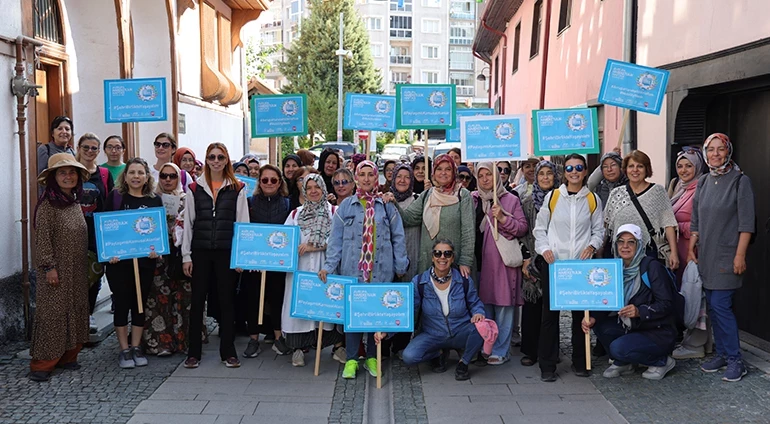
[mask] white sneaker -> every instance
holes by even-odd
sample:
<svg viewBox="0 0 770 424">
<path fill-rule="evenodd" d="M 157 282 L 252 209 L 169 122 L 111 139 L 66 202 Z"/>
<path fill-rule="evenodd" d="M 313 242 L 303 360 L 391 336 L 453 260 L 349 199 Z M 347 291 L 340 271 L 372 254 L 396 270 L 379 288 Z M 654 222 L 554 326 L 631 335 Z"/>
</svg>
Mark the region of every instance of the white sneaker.
<svg viewBox="0 0 770 424">
<path fill-rule="evenodd" d="M 653 380 L 659 380 L 663 379 L 668 372 L 675 367 L 676 361 L 671 357 L 667 357 L 667 361 L 665 365 L 658 367 L 650 366 L 642 375 L 643 378 Z"/>
<path fill-rule="evenodd" d="M 629 364 L 621 366 L 615 365 L 613 364 L 605 370 L 602 374 L 604 378 L 615 378 L 628 375 L 634 374 L 634 369 L 633 364 Z"/>
<path fill-rule="evenodd" d="M 92 314 L 89 318 L 89 330 L 91 334 L 96 334 L 98 330 L 97 322 L 96 321 L 94 316 Z"/>
<path fill-rule="evenodd" d="M 296 349 L 298 350 L 295 350 L 292 356 L 292 365 L 296 367 L 303 367 L 305 366 L 304 353 L 301 349 Z"/>
<path fill-rule="evenodd" d="M 690 349 L 682 345 L 674 350 L 671 356 L 675 359 L 693 359 L 706 357 L 705 356 L 704 348 L 702 346 L 698 348 L 694 349 Z"/>
</svg>

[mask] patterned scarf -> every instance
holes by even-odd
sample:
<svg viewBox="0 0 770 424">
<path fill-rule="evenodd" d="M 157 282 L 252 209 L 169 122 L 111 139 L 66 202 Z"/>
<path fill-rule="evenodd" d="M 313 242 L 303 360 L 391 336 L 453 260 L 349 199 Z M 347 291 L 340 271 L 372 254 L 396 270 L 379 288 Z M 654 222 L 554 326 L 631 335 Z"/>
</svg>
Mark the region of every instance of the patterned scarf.
<svg viewBox="0 0 770 424">
<path fill-rule="evenodd" d="M 620 175 L 616 181 L 612 182 L 603 177 L 595 190 L 594 190 L 601 200 L 603 205 L 607 205 L 610 192 L 615 188 L 624 185 L 628 182 L 628 178 L 622 170 L 622 158 L 617 152 L 608 152 L 601 157 L 599 164 L 600 167 L 603 166 L 606 160 L 610 159 L 617 163 L 617 165 L 620 170 Z"/>
<path fill-rule="evenodd" d="M 304 203 L 298 217 L 298 223 L 301 230 L 304 235 L 308 236 L 308 243 L 315 247 L 320 247 L 326 245 L 331 227 L 331 219 L 328 209 L 327 193 L 326 186 L 320 174 L 313 173 L 306 176 L 303 182 L 303 187 L 302 194 Z M 310 181 L 314 181 L 322 191 L 322 195 L 320 200 L 316 202 L 311 201 L 306 194 L 307 186 Z"/>
<path fill-rule="evenodd" d="M 700 150 L 690 149 L 685 149 L 677 155 L 676 165 L 683 159 L 688 161 L 694 166 L 694 175 L 692 179 L 686 183 L 683 183 L 679 177 L 671 195 L 671 202 L 672 206 L 676 204 L 685 192 L 697 185 L 697 181 L 703 173 L 703 169 L 704 161 L 702 156 Z"/>
<path fill-rule="evenodd" d="M 441 209 L 445 206 L 449 206 L 459 202 L 459 191 L 461 186 L 457 180 L 457 167 L 452 158 L 448 154 L 443 154 L 436 157 L 433 167 L 433 174 L 435 178 L 437 167 L 443 163 L 449 163 L 451 166 L 451 180 L 446 184 L 442 186 L 437 185 L 432 188 L 424 207 L 423 222 L 429 234 L 431 240 L 435 239 L 440 229 L 440 217 Z"/>
<path fill-rule="evenodd" d="M 397 202 L 401 202 L 412 196 L 415 182 L 413 173 L 411 167 L 407 164 L 399 164 L 394 167 L 392 177 L 392 181 L 390 186 L 390 190 L 394 195 Z M 409 173 L 410 181 L 409 186 L 407 190 L 403 192 L 398 192 L 395 186 L 395 182 L 397 174 L 401 170 L 407 170 Z"/>
<path fill-rule="evenodd" d="M 371 191 L 365 191 L 358 186 L 356 193 L 359 199 L 364 199 L 365 203 L 364 224 L 362 242 L 362 250 L 357 269 L 363 272 L 364 281 L 370 282 L 372 273 L 374 266 L 374 254 L 375 242 L 374 238 L 375 226 L 375 199 L 381 196 L 377 189 L 376 181 Z M 357 165 L 356 170 L 357 177 L 363 167 L 370 167 L 373 171 L 374 175 L 378 176 L 378 171 L 377 167 L 372 161 L 364 160 Z"/>
<path fill-rule="evenodd" d="M 535 174 L 537 176 L 539 172 L 543 167 L 547 167 L 551 169 L 554 175 L 554 182 L 552 188 L 548 190 L 545 190 L 540 187 L 536 176 L 533 188 L 532 195 L 535 211 L 538 212 L 542 206 L 545 195 L 558 186 L 558 182 L 560 178 L 556 165 L 552 162 L 544 159 L 537 164 Z"/>
<path fill-rule="evenodd" d="M 724 175 L 730 172 L 734 168 L 741 170 L 732 160 L 733 148 L 728 136 L 722 133 L 714 133 L 707 138 L 703 146 L 703 157 L 708 158 L 706 151 L 710 143 L 715 139 L 720 140 L 728 150 L 727 158 L 721 166 L 715 167 L 708 163 L 707 159 L 706 160 L 711 176 L 718 177 Z"/>
</svg>

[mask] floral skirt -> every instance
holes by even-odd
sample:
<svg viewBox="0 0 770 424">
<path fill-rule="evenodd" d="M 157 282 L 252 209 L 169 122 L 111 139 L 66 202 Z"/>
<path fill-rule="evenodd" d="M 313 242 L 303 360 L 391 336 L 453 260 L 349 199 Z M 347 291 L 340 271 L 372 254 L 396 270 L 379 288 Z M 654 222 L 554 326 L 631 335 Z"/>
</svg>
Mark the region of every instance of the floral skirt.
<svg viewBox="0 0 770 424">
<path fill-rule="evenodd" d="M 188 322 L 191 303 L 191 281 L 186 278 L 170 278 L 168 270 L 168 257 L 158 259 L 153 281 L 148 296 L 145 311 L 146 323 L 143 335 L 146 353 L 151 354 L 158 354 L 162 352 L 174 353 L 176 352 L 187 353 L 189 339 L 187 333 L 189 326 Z"/>
</svg>

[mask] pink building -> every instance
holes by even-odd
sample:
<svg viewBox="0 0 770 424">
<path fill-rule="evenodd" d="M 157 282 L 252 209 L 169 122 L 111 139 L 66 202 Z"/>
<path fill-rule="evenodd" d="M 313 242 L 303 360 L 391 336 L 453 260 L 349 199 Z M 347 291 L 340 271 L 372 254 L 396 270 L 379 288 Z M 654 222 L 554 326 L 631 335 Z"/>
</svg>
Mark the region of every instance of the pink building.
<svg viewBox="0 0 770 424">
<path fill-rule="evenodd" d="M 770 309 L 763 306 L 770 300 L 770 289 L 765 282 L 770 269 L 768 229 L 770 225 L 770 193 L 764 187 L 770 155 L 770 24 L 766 18 L 770 12 L 770 2 L 763 0 L 725 1 L 720 0 L 486 0 L 473 50 L 490 65 L 490 105 L 503 114 L 530 113 L 531 109 L 572 107 L 586 105 L 599 107 L 604 151 L 611 150 L 619 139 L 622 116 L 617 108 L 595 104 L 607 58 L 631 61 L 671 71 L 661 115 L 631 113 L 629 147 L 645 151 L 651 157 L 655 183 L 666 184 L 675 174 L 674 159 L 684 145 L 701 145 L 709 134 L 722 131 L 731 137 L 735 150 L 733 158 L 754 182 L 758 238 L 748 251 L 748 268 L 743 290 L 738 291 L 735 308 L 741 330 L 770 342 Z"/>
</svg>

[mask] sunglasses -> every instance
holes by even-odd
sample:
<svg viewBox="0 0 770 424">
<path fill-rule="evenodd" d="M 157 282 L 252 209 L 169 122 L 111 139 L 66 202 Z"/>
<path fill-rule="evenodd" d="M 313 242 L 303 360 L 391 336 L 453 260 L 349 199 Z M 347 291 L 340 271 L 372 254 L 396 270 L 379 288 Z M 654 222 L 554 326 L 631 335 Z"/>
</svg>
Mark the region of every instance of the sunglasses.
<svg viewBox="0 0 770 424">
<path fill-rule="evenodd" d="M 497 167 L 498 172 L 502 174 L 509 174 L 511 173 L 511 169 L 506 167 Z"/>
<path fill-rule="evenodd" d="M 80 148 L 84 151 L 88 151 L 95 152 L 99 151 L 99 147 L 95 146 L 85 146 L 85 145 Z"/>
<path fill-rule="evenodd" d="M 449 259 L 453 258 L 454 254 L 455 253 L 451 250 L 447 250 L 443 251 L 439 250 L 433 250 L 433 257 L 436 258 L 441 258 L 443 254 L 443 257 Z"/>
<path fill-rule="evenodd" d="M 262 184 L 277 184 L 279 180 L 275 177 L 267 178 L 269 177 L 265 177 L 260 180 Z"/>
<path fill-rule="evenodd" d="M 178 174 L 176 173 L 159 173 L 159 179 L 163 180 L 166 179 L 171 179 L 173 180 L 178 178 Z"/>
<path fill-rule="evenodd" d="M 575 166 L 569 165 L 565 167 L 565 171 L 568 173 L 572 173 L 573 171 L 580 172 L 584 171 L 585 169 L 585 167 L 581 164 L 579 164 Z"/>
<path fill-rule="evenodd" d="M 153 143 L 156 149 L 157 148 L 161 148 L 167 149 L 173 146 L 173 144 L 169 142 L 157 142 L 157 141 Z"/>
<path fill-rule="evenodd" d="M 458 179 L 462 180 L 463 181 L 469 181 L 473 178 L 469 175 L 465 174 L 460 174 L 459 176 L 458 174 Z"/>
<path fill-rule="evenodd" d="M 220 155 L 211 154 L 207 156 L 207 160 L 212 161 L 216 161 L 216 160 L 220 161 L 224 161 L 228 158 L 224 155 L 220 154 Z"/>
<path fill-rule="evenodd" d="M 346 180 L 333 180 L 332 182 L 333 186 L 344 186 L 350 183 L 351 181 L 344 179 Z"/>
</svg>

